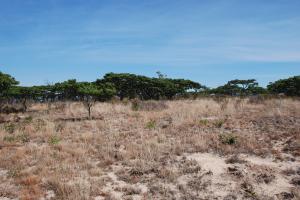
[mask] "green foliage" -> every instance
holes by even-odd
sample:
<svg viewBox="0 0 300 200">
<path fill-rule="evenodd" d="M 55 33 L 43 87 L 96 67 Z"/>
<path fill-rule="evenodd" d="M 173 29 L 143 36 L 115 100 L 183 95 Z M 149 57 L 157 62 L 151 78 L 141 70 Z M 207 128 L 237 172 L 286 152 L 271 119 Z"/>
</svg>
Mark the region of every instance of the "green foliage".
<svg viewBox="0 0 300 200">
<path fill-rule="evenodd" d="M 4 126 L 4 130 L 9 133 L 14 133 L 14 132 L 16 129 L 16 125 L 12 123 L 8 123 L 10 124 L 5 124 Z"/>
<path fill-rule="evenodd" d="M 20 83 L 17 81 L 11 76 L 7 74 L 5 74 L 1 72 L 0 73 L 0 97 L 3 96 L 5 96 L 7 92 L 10 88 L 11 87 L 18 84 Z"/>
<path fill-rule="evenodd" d="M 113 85 L 109 83 L 98 84 L 90 83 L 85 83 L 87 82 L 79 84 L 78 92 L 81 97 L 83 98 L 87 98 L 101 101 L 110 100 L 116 93 L 116 91 Z"/>
<path fill-rule="evenodd" d="M 215 94 L 228 95 L 235 95 L 239 93 L 240 89 L 238 86 L 234 85 L 225 84 L 224 86 L 221 86 L 211 90 L 210 92 Z"/>
<path fill-rule="evenodd" d="M 18 99 L 25 98 L 33 98 L 35 94 L 34 94 L 35 92 L 34 87 L 26 87 L 18 86 L 14 86 L 9 89 L 8 94 L 11 96 L 13 96 Z"/>
<path fill-rule="evenodd" d="M 16 136 L 12 135 L 5 136 L 3 139 L 3 141 L 10 142 L 21 141 L 19 142 L 26 143 L 30 141 L 30 138 L 28 134 L 25 134 L 23 133 Z"/>
<path fill-rule="evenodd" d="M 83 83 L 79 85 L 78 92 L 81 96 L 86 97 L 96 97 L 100 95 L 101 93 L 100 89 L 97 86 L 90 83 Z"/>
<path fill-rule="evenodd" d="M 60 94 L 61 98 L 65 99 L 74 100 L 78 94 L 79 87 L 80 87 L 76 80 L 77 79 L 71 79 L 61 83 L 57 83 L 53 86 L 53 90 L 58 94 Z"/>
<path fill-rule="evenodd" d="M 60 140 L 60 138 L 58 136 L 54 135 L 50 137 L 48 143 L 51 145 L 55 145 L 59 144 Z"/>
<path fill-rule="evenodd" d="M 159 71 L 156 72 L 156 73 L 158 77 L 158 78 L 162 79 L 167 77 L 168 76 L 163 74 Z"/>
<path fill-rule="evenodd" d="M 219 140 L 224 144 L 233 145 L 237 143 L 237 137 L 231 134 L 223 134 L 219 135 Z"/>
<path fill-rule="evenodd" d="M 6 135 L 8 136 L 4 136 L 3 141 L 8 142 L 13 142 L 17 139 L 13 136 L 15 135 Z"/>
<path fill-rule="evenodd" d="M 116 91 L 116 95 L 122 99 L 127 98 L 131 99 L 138 98 L 143 100 L 156 99 L 161 99 L 165 98 L 170 99 L 176 96 L 176 95 L 180 95 L 185 94 L 188 90 L 196 91 L 204 87 L 197 83 L 189 80 L 179 79 L 170 79 L 160 73 L 158 73 L 159 78 L 151 78 L 144 76 L 142 76 L 126 73 L 117 74 L 113 73 L 107 73 L 103 79 L 98 79 L 95 84 L 111 83 L 115 87 Z"/>
<path fill-rule="evenodd" d="M 31 116 L 27 116 L 24 120 L 25 125 L 26 124 L 30 124 L 33 120 L 33 117 Z"/>
<path fill-rule="evenodd" d="M 242 91 L 246 91 L 248 89 L 253 87 L 257 87 L 258 85 L 258 84 L 255 79 L 242 80 L 236 79 L 234 80 L 232 80 L 227 83 L 229 85 L 236 86 L 242 89 Z"/>
<path fill-rule="evenodd" d="M 205 119 L 200 119 L 202 120 L 198 120 L 200 121 L 198 122 L 200 126 L 207 126 L 209 124 L 209 120 Z"/>
<path fill-rule="evenodd" d="M 154 120 L 150 120 L 150 121 L 146 123 L 146 128 L 149 129 L 155 129 L 156 125 L 156 121 Z"/>
<path fill-rule="evenodd" d="M 19 82 L 15 80 L 12 76 L 0 72 L 0 95 L 1 99 L 5 99 L 16 100 L 23 105 L 25 112 L 27 108 L 26 104 L 27 100 L 32 100 L 42 102 L 50 102 L 60 100 L 67 100 L 78 101 L 82 100 L 105 101 L 109 100 L 116 96 L 122 100 L 127 99 L 153 100 L 166 99 L 173 99 L 195 97 L 211 94 L 224 95 L 240 96 L 273 93 L 283 93 L 289 96 L 300 96 L 300 76 L 297 76 L 277 81 L 268 85 L 268 90 L 259 86 L 255 79 L 242 80 L 238 79 L 229 81 L 224 85 L 214 89 L 210 89 L 196 82 L 184 79 L 172 79 L 158 71 L 158 78 L 154 78 L 127 73 L 107 73 L 104 77 L 93 82 L 79 82 L 75 79 L 72 79 L 51 85 L 35 86 L 29 87 L 17 86 Z"/>
<path fill-rule="evenodd" d="M 228 83 L 223 86 L 221 86 L 211 90 L 210 93 L 220 94 L 225 95 L 230 95 L 234 96 L 239 95 L 248 95 L 261 94 L 266 93 L 266 90 L 263 88 L 258 86 L 258 84 L 256 80 L 254 79 L 242 80 L 237 79 L 229 81 L 228 82 Z"/>
<path fill-rule="evenodd" d="M 225 122 L 226 121 L 221 119 L 214 122 L 215 127 L 220 128 L 222 127 Z"/>
<path fill-rule="evenodd" d="M 283 93 L 288 96 L 300 96 L 300 76 L 295 76 L 285 79 L 281 79 L 273 83 L 270 83 L 267 87 L 270 92 L 276 94 Z"/>
</svg>

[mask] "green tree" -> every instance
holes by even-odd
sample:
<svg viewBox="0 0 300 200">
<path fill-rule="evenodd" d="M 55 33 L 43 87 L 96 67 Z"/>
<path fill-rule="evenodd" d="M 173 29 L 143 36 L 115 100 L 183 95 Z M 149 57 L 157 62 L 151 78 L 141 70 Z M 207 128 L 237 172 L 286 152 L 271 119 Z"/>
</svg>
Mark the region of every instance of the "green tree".
<svg viewBox="0 0 300 200">
<path fill-rule="evenodd" d="M 79 84 L 76 80 L 77 79 L 72 79 L 65 81 L 61 83 L 56 83 L 53 88 L 55 93 L 56 93 L 62 97 L 60 98 L 71 100 L 76 100 L 77 96 L 78 96 Z"/>
<path fill-rule="evenodd" d="M 7 74 L 0 72 L 0 97 L 2 97 L 6 95 L 7 95 L 8 90 L 13 86 L 17 85 L 20 83 L 14 79 L 16 78 L 14 78 L 8 74 Z"/>
<path fill-rule="evenodd" d="M 156 73 L 158 77 L 158 78 L 162 79 L 167 77 L 167 75 L 163 74 L 159 71 L 156 72 Z"/>
<path fill-rule="evenodd" d="M 285 79 L 281 79 L 272 83 L 270 83 L 267 87 L 268 91 L 276 94 L 283 93 L 288 96 L 300 96 L 300 76 L 295 76 Z"/>
<path fill-rule="evenodd" d="M 236 85 L 225 84 L 225 85 L 217 87 L 217 88 L 210 90 L 210 94 L 211 93 L 226 95 L 236 95 L 240 92 L 240 88 Z"/>
<path fill-rule="evenodd" d="M 99 84 L 97 85 L 93 83 L 83 82 L 81 83 L 79 83 L 78 89 L 78 93 L 83 101 L 84 103 L 84 105 L 87 109 L 88 113 L 88 117 L 91 118 L 91 111 L 92 107 L 95 103 L 98 100 L 103 101 L 111 99 L 115 94 L 116 92 L 114 87 L 110 84 Z"/>
<path fill-rule="evenodd" d="M 133 99 L 137 97 L 144 100 L 166 98 L 170 99 L 177 95 L 181 95 L 191 90 L 198 91 L 202 86 L 200 84 L 189 80 L 179 79 L 170 79 L 165 77 L 159 76 L 159 78 L 150 78 L 145 76 L 141 76 L 133 74 L 123 73 L 119 74 L 111 73 L 107 73 L 103 79 L 97 79 L 96 84 L 110 83 L 115 87 L 117 96 L 119 96 L 121 99 L 126 98 Z"/>
<path fill-rule="evenodd" d="M 28 105 L 27 106 L 28 102 L 29 99 L 33 99 L 35 94 L 34 93 L 33 87 L 28 87 L 16 86 L 12 86 L 8 91 L 8 96 L 20 101 L 23 107 L 23 109 L 26 113 Z"/>
<path fill-rule="evenodd" d="M 265 93 L 265 92 L 264 88 L 258 86 L 258 84 L 256 80 L 255 79 L 251 79 L 243 80 L 236 79 L 234 80 L 228 81 L 228 83 L 224 85 L 211 90 L 210 92 L 213 93 L 227 95 L 249 95 L 254 94 Z"/>
<path fill-rule="evenodd" d="M 256 80 L 254 79 L 250 79 L 244 80 L 234 79 L 236 80 L 232 80 L 227 83 L 229 86 L 233 86 L 234 87 L 239 88 L 239 92 L 242 94 L 250 94 L 251 89 L 256 88 L 254 87 L 258 87 L 258 84 Z"/>
</svg>

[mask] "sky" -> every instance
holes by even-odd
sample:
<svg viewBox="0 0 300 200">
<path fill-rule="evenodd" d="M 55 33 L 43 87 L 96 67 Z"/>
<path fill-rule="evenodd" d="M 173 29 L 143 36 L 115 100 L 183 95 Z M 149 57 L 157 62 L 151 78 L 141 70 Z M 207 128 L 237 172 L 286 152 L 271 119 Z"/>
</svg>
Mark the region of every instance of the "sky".
<svg viewBox="0 0 300 200">
<path fill-rule="evenodd" d="M 74 78 L 80 81 L 93 81 L 109 72 L 123 73 L 132 73 L 155 77 L 157 70 L 171 78 L 184 78 L 193 80 L 210 87 L 216 87 L 236 78 L 243 79 L 255 78 L 264 87 L 270 82 L 291 76 L 300 75 L 300 0 L 295 0 L 0 0 L 0 71 L 10 74 L 26 86 L 52 83 Z"/>
</svg>

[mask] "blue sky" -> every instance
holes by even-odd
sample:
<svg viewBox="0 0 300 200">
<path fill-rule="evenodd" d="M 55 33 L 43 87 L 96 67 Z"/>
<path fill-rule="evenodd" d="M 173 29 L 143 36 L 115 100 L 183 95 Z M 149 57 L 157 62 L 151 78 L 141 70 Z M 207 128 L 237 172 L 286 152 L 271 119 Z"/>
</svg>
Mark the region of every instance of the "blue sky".
<svg viewBox="0 0 300 200">
<path fill-rule="evenodd" d="M 270 82 L 278 79 L 300 74 L 300 0 L 294 0 L 120 0 L 0 0 L 0 71 L 11 74 L 24 85 L 30 85 L 50 83 L 75 78 L 81 81 L 92 81 L 108 72 L 127 72 L 151 76 L 156 76 L 155 71 L 160 71 L 170 77 L 191 79 L 211 87 L 221 85 L 232 79 L 238 78 L 242 79 L 255 78 L 264 86 Z"/>
</svg>

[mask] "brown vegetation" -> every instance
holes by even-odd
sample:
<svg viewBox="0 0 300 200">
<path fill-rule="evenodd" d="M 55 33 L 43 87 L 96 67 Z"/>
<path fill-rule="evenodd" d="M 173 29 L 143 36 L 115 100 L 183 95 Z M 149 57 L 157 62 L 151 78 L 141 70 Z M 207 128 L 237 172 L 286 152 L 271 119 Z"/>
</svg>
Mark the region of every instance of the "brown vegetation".
<svg viewBox="0 0 300 200">
<path fill-rule="evenodd" d="M 300 143 L 300 101 L 290 99 L 242 99 L 236 98 L 195 100 L 159 101 L 142 102 L 137 100 L 133 102 L 116 100 L 110 103 L 96 103 L 93 108 L 91 119 L 87 118 L 86 109 L 82 103 L 72 103 L 34 104 L 28 107 L 28 113 L 0 114 L 0 200 L 17 198 L 22 200 L 37 199 L 141 199 L 299 199 Z"/>
</svg>

